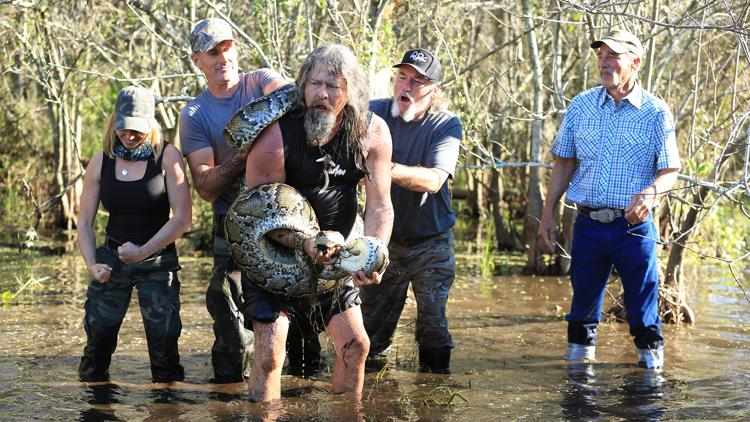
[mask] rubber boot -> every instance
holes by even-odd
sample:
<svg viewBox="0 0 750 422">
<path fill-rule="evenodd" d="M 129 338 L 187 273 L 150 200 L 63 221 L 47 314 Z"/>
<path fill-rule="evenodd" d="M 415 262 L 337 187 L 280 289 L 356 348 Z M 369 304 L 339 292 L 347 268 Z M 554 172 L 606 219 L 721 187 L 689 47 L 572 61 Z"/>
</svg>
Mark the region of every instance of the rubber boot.
<svg viewBox="0 0 750 422">
<path fill-rule="evenodd" d="M 651 369 L 657 372 L 661 372 L 663 370 L 664 360 L 664 352 L 662 348 L 658 348 L 654 349 L 638 349 L 638 357 L 637 366 L 642 368 Z"/>
<path fill-rule="evenodd" d="M 450 364 L 451 348 L 445 348 L 443 349 L 419 349 L 419 371 L 425 373 L 450 374 Z"/>
<path fill-rule="evenodd" d="M 595 345 L 586 345 L 574 343 L 569 343 L 564 359 L 568 361 L 588 361 L 595 360 Z"/>
</svg>

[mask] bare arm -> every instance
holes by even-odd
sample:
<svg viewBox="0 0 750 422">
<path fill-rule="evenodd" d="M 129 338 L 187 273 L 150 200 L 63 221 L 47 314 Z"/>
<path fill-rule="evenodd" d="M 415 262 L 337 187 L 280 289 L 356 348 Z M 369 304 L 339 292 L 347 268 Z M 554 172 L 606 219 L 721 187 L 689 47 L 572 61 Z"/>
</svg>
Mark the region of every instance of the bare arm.
<svg viewBox="0 0 750 422">
<path fill-rule="evenodd" d="M 556 234 L 555 221 L 553 213 L 555 207 L 562 197 L 569 185 L 576 167 L 576 158 L 563 158 L 557 157 L 554 162 L 553 168 L 548 187 L 546 200 L 542 212 L 540 224 L 537 235 L 537 242 L 538 246 L 544 253 L 555 253 Z"/>
<path fill-rule="evenodd" d="M 658 202 L 658 196 L 668 191 L 674 186 L 679 174 L 678 169 L 674 168 L 668 168 L 659 171 L 654 182 L 646 188 L 632 197 L 630 202 L 625 211 L 625 218 L 631 224 L 636 224 L 645 221 Z"/>
<path fill-rule="evenodd" d="M 408 166 L 396 163 L 392 163 L 391 168 L 391 175 L 393 183 L 411 191 L 434 193 L 438 192 L 445 182 L 450 173 L 438 168 L 432 168 L 416 166 Z"/>
<path fill-rule="evenodd" d="M 282 136 L 279 124 L 275 122 L 262 131 L 255 142 L 247 155 L 244 165 L 245 179 L 247 186 L 252 189 L 262 184 L 269 183 L 285 183 L 284 150 Z"/>
<path fill-rule="evenodd" d="M 80 201 L 77 229 L 79 249 L 85 261 L 87 269 L 90 275 L 99 282 L 103 283 L 108 281 L 111 275 L 112 268 L 107 265 L 96 263 L 96 241 L 93 226 L 99 203 L 100 181 L 101 168 L 104 154 L 100 152 L 91 159 L 86 169 Z"/>
<path fill-rule="evenodd" d="M 167 222 L 148 242 L 140 246 L 127 242 L 118 248 L 120 258 L 123 262 L 130 263 L 139 262 L 156 253 L 160 252 L 168 245 L 172 243 L 188 229 L 191 223 L 192 213 L 192 206 L 188 181 L 185 174 L 184 164 L 178 150 L 173 145 L 167 145 L 163 153 L 162 168 L 165 173 L 168 198 L 172 212 L 172 216 Z"/>
<path fill-rule="evenodd" d="M 367 155 L 367 165 L 370 172 L 370 178 L 366 179 L 365 184 L 366 200 L 364 222 L 364 235 L 377 237 L 387 245 L 389 241 L 393 225 L 394 213 L 390 195 L 391 175 L 390 171 L 392 150 L 392 144 L 389 130 L 382 118 L 373 115 L 365 140 L 365 147 Z M 369 279 L 362 271 L 352 275 L 356 285 L 377 284 L 381 281 L 382 275 L 374 271 Z"/>
<path fill-rule="evenodd" d="M 202 148 L 187 155 L 187 160 L 192 176 L 195 187 L 200 197 L 211 203 L 229 189 L 242 174 L 245 169 L 245 164 L 247 156 L 247 152 L 241 152 L 237 151 L 228 162 L 219 165 L 215 165 L 213 149 L 209 148 Z"/>
<path fill-rule="evenodd" d="M 389 129 L 382 119 L 374 114 L 365 139 L 366 159 L 368 168 L 370 172 L 370 178 L 365 180 L 366 202 L 365 206 L 364 235 L 379 237 L 386 245 L 389 241 L 392 229 L 394 214 L 390 196 L 391 176 L 390 168 L 391 164 L 392 144 Z"/>
</svg>

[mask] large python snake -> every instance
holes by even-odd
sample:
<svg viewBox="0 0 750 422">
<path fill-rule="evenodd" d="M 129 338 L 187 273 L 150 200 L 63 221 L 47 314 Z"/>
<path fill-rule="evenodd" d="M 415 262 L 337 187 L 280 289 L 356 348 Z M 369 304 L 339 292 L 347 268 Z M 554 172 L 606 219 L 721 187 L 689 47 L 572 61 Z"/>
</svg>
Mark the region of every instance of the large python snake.
<svg viewBox="0 0 750 422">
<path fill-rule="evenodd" d="M 388 247 L 378 238 L 361 235 L 363 226 L 360 219 L 347 240 L 339 232 L 321 232 L 314 211 L 306 199 L 293 187 L 280 183 L 262 184 L 252 189 L 242 188 L 234 203 L 230 206 L 225 222 L 225 235 L 232 257 L 252 282 L 269 292 L 289 297 L 297 297 L 321 294 L 332 290 L 341 283 L 347 281 L 353 272 L 363 271 L 369 278 L 375 270 L 382 274 L 388 264 Z M 224 131 L 225 142 L 237 150 L 249 150 L 261 131 L 291 109 L 295 101 L 297 91 L 294 85 L 288 85 L 263 97 L 255 99 L 242 108 L 231 118 Z M 304 251 L 283 246 L 266 236 L 268 232 L 278 228 L 289 229 L 307 237 L 316 236 L 316 245 L 321 248 L 330 247 L 336 244 L 342 246 L 337 258 L 332 265 L 322 266 L 314 263 Z"/>
</svg>

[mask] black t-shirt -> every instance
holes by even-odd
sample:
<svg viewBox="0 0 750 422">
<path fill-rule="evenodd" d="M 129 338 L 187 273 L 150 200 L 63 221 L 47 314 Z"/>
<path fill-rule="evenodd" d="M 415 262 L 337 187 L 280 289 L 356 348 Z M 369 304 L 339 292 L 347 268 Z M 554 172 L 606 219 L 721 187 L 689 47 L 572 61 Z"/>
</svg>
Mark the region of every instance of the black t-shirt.
<svg viewBox="0 0 750 422">
<path fill-rule="evenodd" d="M 318 219 L 321 230 L 336 230 L 347 238 L 354 224 L 357 210 L 357 184 L 366 174 L 356 166 L 356 152 L 347 146 L 340 130 L 331 141 L 320 147 L 309 146 L 305 135 L 302 116 L 292 116 L 286 115 L 279 120 L 284 146 L 286 183 L 299 191 L 310 203 Z M 324 168 L 328 175 L 329 181 L 326 189 L 321 191 L 325 183 Z M 331 160 L 323 159 L 327 154 Z"/>
</svg>

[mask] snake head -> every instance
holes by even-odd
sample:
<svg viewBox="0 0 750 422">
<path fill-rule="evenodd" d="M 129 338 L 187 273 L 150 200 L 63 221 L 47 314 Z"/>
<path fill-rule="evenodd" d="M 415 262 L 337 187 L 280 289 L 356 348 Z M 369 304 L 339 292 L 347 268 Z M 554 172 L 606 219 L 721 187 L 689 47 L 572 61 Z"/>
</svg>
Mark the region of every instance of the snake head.
<svg viewBox="0 0 750 422">
<path fill-rule="evenodd" d="M 342 234 L 336 231 L 319 231 L 315 238 L 315 245 L 319 250 L 325 254 L 329 251 L 327 250 L 337 247 L 342 247 L 346 242 Z"/>
</svg>

